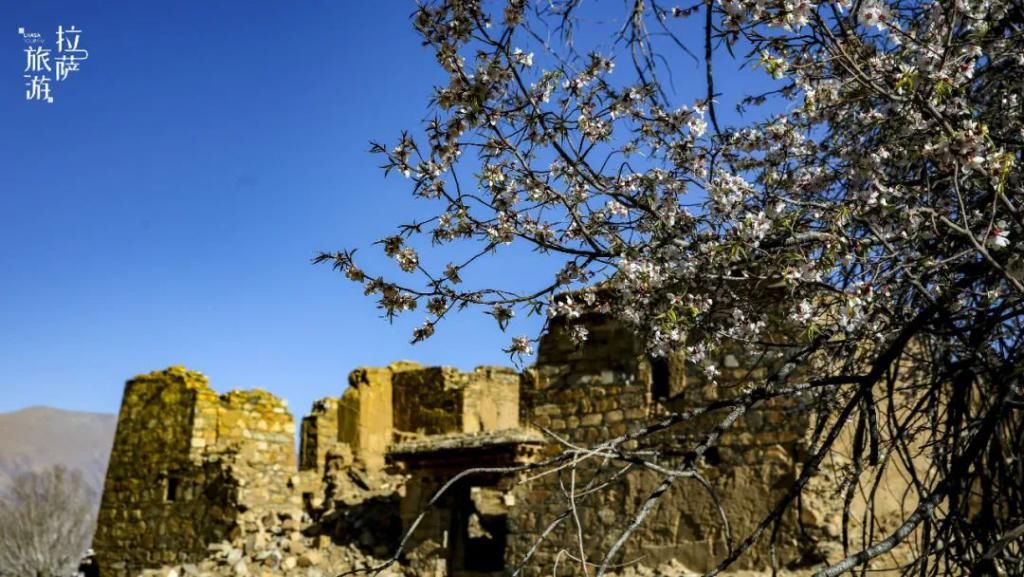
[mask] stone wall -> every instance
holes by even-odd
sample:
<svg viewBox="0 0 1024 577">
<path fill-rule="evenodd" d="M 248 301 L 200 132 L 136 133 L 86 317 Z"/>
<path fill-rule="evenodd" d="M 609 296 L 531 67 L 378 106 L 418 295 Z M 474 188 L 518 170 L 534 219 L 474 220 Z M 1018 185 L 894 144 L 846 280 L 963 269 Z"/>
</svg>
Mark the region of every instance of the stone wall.
<svg viewBox="0 0 1024 577">
<path fill-rule="evenodd" d="M 315 402 L 309 415 L 305 416 L 302 421 L 300 436 L 300 470 L 325 470 L 326 457 L 328 452 L 339 442 L 339 402 L 337 398 L 329 397 Z"/>
<path fill-rule="evenodd" d="M 295 446 L 295 424 L 285 402 L 264 391 L 233 391 L 219 397 L 216 446 L 213 452 L 235 452 L 234 471 L 245 482 L 239 492 L 239 504 L 249 510 L 265 512 L 297 510 L 302 504 L 290 488 L 290 481 L 297 469 Z"/>
<path fill-rule="evenodd" d="M 407 575 L 478 576 L 514 566 L 536 546 L 526 574 L 548 574 L 558 561 L 560 574 L 578 572 L 579 534 L 587 561 L 598 564 L 649 495 L 662 490 L 663 474 L 637 464 L 627 472 L 594 459 L 524 482 L 507 468 L 559 453 L 565 446 L 591 447 L 628 433 L 670 413 L 684 411 L 738 395 L 744 385 L 764 379 L 772 364 L 731 349 L 714 361 L 722 373 L 713 385 L 678 354 L 654 360 L 628 331 L 608 317 L 584 317 L 591 337 L 581 350 L 568 340 L 563 320 L 553 319 L 541 341 L 536 365 L 520 374 L 505 368 L 481 367 L 469 372 L 405 362 L 353 370 L 343 396 L 319 400 L 302 423 L 300 459 L 295 457 L 293 421 L 285 403 L 262 391 L 213 392 L 202 374 L 177 367 L 133 378 L 126 387 L 94 545 L 104 577 L 135 577 L 141 568 L 190 563 L 208 557 L 210 544 L 217 542 L 224 567 L 235 567 L 241 550 L 246 560 L 293 577 L 303 550 L 314 545 L 329 559 L 393 555 L 402 533 L 424 514 L 401 559 Z M 813 410 L 803 398 L 762 403 L 742 415 L 707 451 L 693 451 L 726 414 L 721 409 L 623 445 L 623 449 L 647 451 L 661 468 L 679 468 L 693 462 L 709 486 L 686 477 L 675 480 L 613 562 L 638 561 L 651 568 L 668 562 L 706 572 L 727 555 L 730 541 L 745 538 L 793 485 L 806 460 Z M 853 432 L 850 426 L 796 507 L 733 568 L 763 570 L 770 565 L 771 543 L 779 566 L 802 569 L 836 557 L 840 506 L 835 497 Z M 904 470 L 883 471 L 883 495 L 869 497 L 886 530 L 907 513 L 906 503 L 893 501 L 906 485 Z M 454 484 L 448 494 L 427 508 L 436 491 L 461 470 L 489 468 Z M 855 512 L 868 507 L 866 485 L 851 503 Z M 567 491 L 578 494 L 573 515 L 567 515 Z"/>
<path fill-rule="evenodd" d="M 384 467 L 385 454 L 394 434 L 393 397 L 392 379 L 394 375 L 419 367 L 417 363 L 399 362 L 383 368 L 367 367 L 356 369 L 349 376 L 349 387 L 339 400 L 338 441 L 349 445 L 357 463 L 371 471 L 378 471 Z"/>
<path fill-rule="evenodd" d="M 499 473 L 499 469 L 532 461 L 544 440 L 536 431 L 508 429 L 502 431 L 468 434 L 458 433 L 424 438 L 394 445 L 389 453 L 389 461 L 408 477 L 399 505 L 400 517 L 404 528 L 417 527 L 406 542 L 405 563 L 415 575 L 478 575 L 502 572 L 507 544 L 509 510 L 515 504 L 512 492 L 514 476 Z M 431 504 L 438 491 L 456 476 L 469 469 L 490 469 L 463 478 L 450 485 L 437 501 Z"/>
<path fill-rule="evenodd" d="M 764 369 L 735 355 L 720 360 L 723 367 L 718 386 L 708 386 L 699 375 L 689 370 L 678 355 L 652 362 L 632 335 L 612 320 L 595 317 L 586 320 L 591 336 L 586 347 L 578 351 L 563 333 L 564 327 L 557 319 L 540 343 L 537 365 L 524 375 L 522 421 L 546 429 L 577 446 L 591 446 L 624 434 L 668 410 L 703 406 L 763 374 Z M 516 488 L 516 507 L 511 509 L 507 564 L 516 563 L 567 508 L 566 488 L 574 485 L 582 490 L 592 482 L 610 482 L 608 487 L 579 499 L 575 505 L 580 528 L 570 519 L 559 523 L 536 553 L 530 569 L 537 574 L 550 572 L 562 549 L 578 555 L 577 532 L 582 533 L 587 560 L 599 563 L 643 503 L 658 487 L 665 476 L 639 467 L 611 481 L 616 468 L 600 467 L 596 459 L 578 466 Z M 806 411 L 791 403 L 765 406 L 746 415 L 725 435 L 717 446 L 699 457 L 700 470 L 721 500 L 734 536 L 745 537 L 792 483 L 798 471 L 807 424 Z M 641 528 L 629 539 L 614 563 L 640 559 L 650 567 L 671 559 L 701 572 L 709 569 L 727 553 L 725 528 L 712 496 L 693 479 L 681 479 L 673 483 Z M 626 449 L 657 449 L 659 466 L 676 467 L 698 456 L 690 452 L 724 413 L 714 412 L 704 418 L 644 440 L 646 447 L 627 442 Z M 780 528 L 777 553 L 783 565 L 803 562 L 815 543 L 801 542 L 791 514 Z M 767 547 L 760 547 L 744 558 L 741 568 L 768 567 Z M 579 565 L 563 558 L 560 571 L 576 571 Z"/>
<path fill-rule="evenodd" d="M 479 367 L 472 372 L 464 373 L 450 367 L 432 367 L 396 373 L 393 378 L 394 398 L 393 410 L 395 430 L 401 435 L 416 437 L 454 433 L 474 433 L 517 428 L 519 423 L 519 375 L 510 369 L 498 367 Z"/>
<path fill-rule="evenodd" d="M 287 523 L 293 533 L 302 519 L 308 532 L 337 545 L 365 547 L 377 555 L 395 545 L 377 528 L 365 525 L 364 515 L 376 523 L 393 518 L 394 524 L 382 532 L 390 535 L 400 528 L 400 515 L 413 501 L 400 499 L 406 477 L 391 475 L 385 468 L 387 455 L 402 437 L 432 438 L 449 434 L 472 436 L 502 430 L 517 431 L 519 414 L 519 374 L 509 369 L 482 367 L 470 372 L 400 362 L 381 368 L 360 368 L 349 374 L 349 387 L 340 398 L 320 399 L 302 421 L 300 459 L 295 457 L 293 420 L 284 402 L 263 391 L 234 391 L 218 396 L 201 373 L 175 367 L 134 378 L 126 385 L 95 545 L 104 576 L 136 576 L 141 569 L 198 561 L 208 556 L 210 544 L 254 541 L 250 548 L 269 541 L 267 529 Z M 478 445 L 471 461 L 442 458 L 445 476 L 458 461 L 464 464 L 505 454 Z M 413 498 L 435 490 L 438 475 L 411 479 Z"/>
<path fill-rule="evenodd" d="M 298 502 L 288 489 L 288 477 L 294 473 L 295 461 L 292 419 L 284 403 L 262 391 L 234 392 L 218 397 L 202 374 L 178 366 L 130 379 L 125 388 L 93 546 L 104 577 L 131 576 L 143 568 L 197 560 L 207 555 L 207 545 L 238 533 L 249 511 L 293 508 Z"/>
</svg>

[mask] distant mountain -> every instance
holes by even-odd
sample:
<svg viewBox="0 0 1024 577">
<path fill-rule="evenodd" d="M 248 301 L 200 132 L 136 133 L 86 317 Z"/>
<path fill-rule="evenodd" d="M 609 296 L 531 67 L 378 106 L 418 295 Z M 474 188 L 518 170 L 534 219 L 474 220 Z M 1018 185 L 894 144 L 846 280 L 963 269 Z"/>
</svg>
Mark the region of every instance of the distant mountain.
<svg viewBox="0 0 1024 577">
<path fill-rule="evenodd" d="M 96 491 L 97 499 L 102 491 L 103 482 L 116 428 L 116 415 L 69 411 L 46 407 L 32 407 L 9 413 L 0 413 L 0 488 L 6 485 L 17 475 L 22 472 L 41 469 L 51 465 L 62 464 L 70 468 L 81 470 L 85 478 Z"/>
</svg>

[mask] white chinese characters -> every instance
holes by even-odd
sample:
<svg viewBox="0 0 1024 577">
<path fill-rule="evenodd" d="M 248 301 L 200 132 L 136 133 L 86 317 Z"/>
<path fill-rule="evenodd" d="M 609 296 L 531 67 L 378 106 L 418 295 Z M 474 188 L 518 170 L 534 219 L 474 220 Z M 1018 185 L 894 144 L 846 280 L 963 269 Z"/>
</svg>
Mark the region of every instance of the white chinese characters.
<svg viewBox="0 0 1024 577">
<path fill-rule="evenodd" d="M 51 81 L 59 83 L 67 80 L 72 74 L 80 71 L 81 63 L 89 58 L 89 51 L 80 46 L 82 31 L 73 25 L 66 28 L 61 25 L 57 27 L 55 49 L 44 47 L 45 41 L 40 33 L 28 32 L 23 28 L 19 28 L 18 32 L 29 46 L 24 49 L 25 57 L 25 65 L 23 77 L 25 78 L 25 100 L 53 103 Z"/>
</svg>

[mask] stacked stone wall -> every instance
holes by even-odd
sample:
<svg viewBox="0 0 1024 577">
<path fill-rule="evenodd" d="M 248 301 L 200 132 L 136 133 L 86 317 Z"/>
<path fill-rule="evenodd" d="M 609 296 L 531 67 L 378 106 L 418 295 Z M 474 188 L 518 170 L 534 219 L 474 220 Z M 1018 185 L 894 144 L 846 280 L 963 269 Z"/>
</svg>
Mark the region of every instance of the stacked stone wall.
<svg viewBox="0 0 1024 577">
<path fill-rule="evenodd" d="M 450 367 L 431 367 L 395 373 L 393 377 L 394 397 L 393 409 L 395 430 L 399 435 L 414 436 L 442 435 L 452 433 L 477 433 L 517 428 L 519 423 L 519 374 L 509 369 L 498 367 L 479 367 L 471 372 L 462 372 Z"/>
<path fill-rule="evenodd" d="M 128 577 L 147 567 L 196 561 L 206 556 L 208 544 L 237 535 L 255 512 L 295 508 L 299 500 L 288 489 L 288 479 L 295 469 L 293 421 L 283 402 L 262 391 L 234 392 L 218 397 L 202 374 L 178 366 L 134 378 L 126 384 L 93 547 L 104 577 Z"/>
<path fill-rule="evenodd" d="M 290 487 L 290 479 L 296 474 L 295 428 L 294 421 L 287 408 L 287 403 L 264 391 L 232 391 L 218 398 L 217 450 L 235 452 L 234 466 L 240 478 L 246 481 L 240 492 L 240 504 L 249 510 L 266 512 L 298 509 L 301 503 Z"/>
<path fill-rule="evenodd" d="M 136 568 L 190 560 L 204 553 L 206 533 L 226 531 L 227 522 L 218 522 L 216 514 L 207 515 L 206 508 L 194 497 L 208 484 L 207 469 L 199 458 L 204 442 L 215 440 L 216 408 L 213 404 L 212 427 L 203 422 L 205 412 L 197 409 L 206 402 L 207 381 L 201 374 L 174 367 L 163 372 L 135 377 L 126 386 L 111 458 L 108 469 L 94 546 L 104 575 L 121 576 Z M 213 477 L 218 477 L 217 467 L 212 465 Z M 193 428 L 198 420 L 200 431 Z"/>
<path fill-rule="evenodd" d="M 737 392 L 742 384 L 764 376 L 764 370 L 742 358 L 720 359 L 723 368 L 717 385 L 710 385 L 677 355 L 653 363 L 630 333 L 612 320 L 585 318 L 591 337 L 584 349 L 577 349 L 564 334 L 564 327 L 556 321 L 541 341 L 537 365 L 525 375 L 522 393 L 523 422 L 550 431 L 572 445 L 588 447 L 624 434 L 667 411 L 696 407 Z M 803 439 L 807 426 L 806 410 L 797 403 L 768 404 L 743 416 L 697 464 L 719 498 L 735 536 L 746 536 L 795 480 L 803 450 Z M 675 480 L 648 518 L 624 546 L 615 563 L 638 559 L 651 566 L 673 559 L 694 570 L 707 571 L 727 554 L 727 539 L 716 500 L 694 479 Z M 550 571 L 560 550 L 569 548 L 578 556 L 577 533 L 583 534 L 584 550 L 590 562 L 599 562 L 646 500 L 664 480 L 663 474 L 637 467 L 600 490 L 577 500 L 574 519 L 560 523 L 536 552 L 531 568 L 538 574 Z M 525 484 L 516 490 L 516 505 L 510 511 L 510 538 L 506 563 L 517 563 L 568 505 L 566 487 L 607 481 L 616 470 L 593 458 L 575 468 Z M 676 468 L 697 457 L 692 450 L 726 413 L 719 411 L 638 443 L 630 442 L 623 448 L 656 451 L 658 466 Z M 795 515 L 787 516 L 777 537 L 779 560 L 784 564 L 801 560 L 807 554 L 796 529 Z M 768 547 L 759 547 L 743 559 L 743 568 L 768 566 Z M 551 453 L 565 448 L 552 443 Z"/>
<path fill-rule="evenodd" d="M 649 409 L 648 383 L 644 381 L 644 358 L 639 343 L 613 323 L 594 318 L 586 319 L 590 335 L 587 347 L 578 350 L 563 333 L 563 326 L 556 320 L 541 341 L 536 365 L 524 374 L 521 395 L 521 419 L 525 425 L 549 431 L 575 446 L 590 446 L 626 432 L 630 425 L 647 417 Z M 509 539 L 505 564 L 513 566 L 540 540 L 554 520 L 565 512 L 567 505 L 564 488 L 573 484 L 565 475 L 549 475 L 516 488 L 509 518 Z M 631 503 L 626 503 L 629 487 L 622 480 L 576 503 L 586 550 L 592 556 L 607 548 L 608 525 L 622 520 Z M 578 555 L 577 528 L 572 522 L 560 522 L 534 554 L 536 574 L 550 572 L 560 550 L 570 545 Z M 574 471 L 582 489 L 599 472 L 587 462 Z M 548 453 L 555 453 L 565 448 L 552 443 Z"/>
<path fill-rule="evenodd" d="M 420 436 L 450 433 L 462 430 L 463 399 L 460 375 L 458 371 L 449 367 L 431 367 L 417 370 L 408 371 L 394 375 L 393 383 L 395 396 L 393 408 L 396 428 L 400 433 Z"/>
</svg>

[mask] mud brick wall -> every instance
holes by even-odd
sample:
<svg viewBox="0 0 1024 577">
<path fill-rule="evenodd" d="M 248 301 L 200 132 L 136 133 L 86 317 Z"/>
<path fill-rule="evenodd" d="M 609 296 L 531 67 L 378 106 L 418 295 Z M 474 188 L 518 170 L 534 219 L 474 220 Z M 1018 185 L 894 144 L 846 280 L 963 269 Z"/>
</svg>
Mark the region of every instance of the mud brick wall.
<svg viewBox="0 0 1024 577">
<path fill-rule="evenodd" d="M 421 367 L 417 363 L 397 362 L 383 368 L 363 367 L 352 371 L 349 376 L 349 387 L 339 400 L 338 429 L 338 441 L 348 444 L 358 465 L 370 471 L 380 471 L 385 465 L 385 455 L 394 435 L 393 396 L 392 380 L 394 375 Z"/>
<path fill-rule="evenodd" d="M 471 373 L 464 374 L 468 381 L 464 389 L 462 424 L 461 432 L 472 433 L 507 430 L 517 428 L 519 424 L 520 384 L 520 375 L 512 369 L 501 367 L 478 367 Z"/>
<path fill-rule="evenodd" d="M 566 336 L 561 319 L 555 319 L 539 344 L 537 364 L 523 375 L 521 394 L 521 421 L 526 425 L 548 430 L 576 445 L 589 446 L 626 432 L 630 422 L 636 423 L 647 417 L 650 405 L 642 347 L 629 333 L 610 321 L 597 317 L 584 319 L 590 332 L 587 346 L 578 350 Z M 552 474 L 518 487 L 513 491 L 515 506 L 510 509 L 506 566 L 515 566 L 547 530 L 550 524 L 566 511 L 567 503 L 562 490 L 572 483 L 567 469 L 564 475 Z M 576 503 L 588 555 L 593 556 L 606 549 L 609 523 L 625 518 L 627 486 L 621 481 Z M 526 571 L 532 575 L 549 574 L 562 548 L 578 556 L 575 524 L 568 520 L 561 522 L 538 549 Z M 593 468 L 586 464 L 576 471 L 581 487 L 595 475 Z M 563 556 L 559 571 L 574 571 Z M 561 448 L 552 444 L 548 454 L 557 453 Z"/>
<path fill-rule="evenodd" d="M 221 540 L 240 530 L 240 518 L 262 510 L 293 507 L 298 500 L 289 493 L 287 479 L 295 470 L 293 422 L 285 403 L 262 391 L 234 392 L 219 397 L 209 386 L 205 375 L 178 366 L 135 377 L 126 384 L 93 546 L 104 577 L 128 577 L 147 567 L 195 561 L 205 557 L 207 544 Z"/>
</svg>

